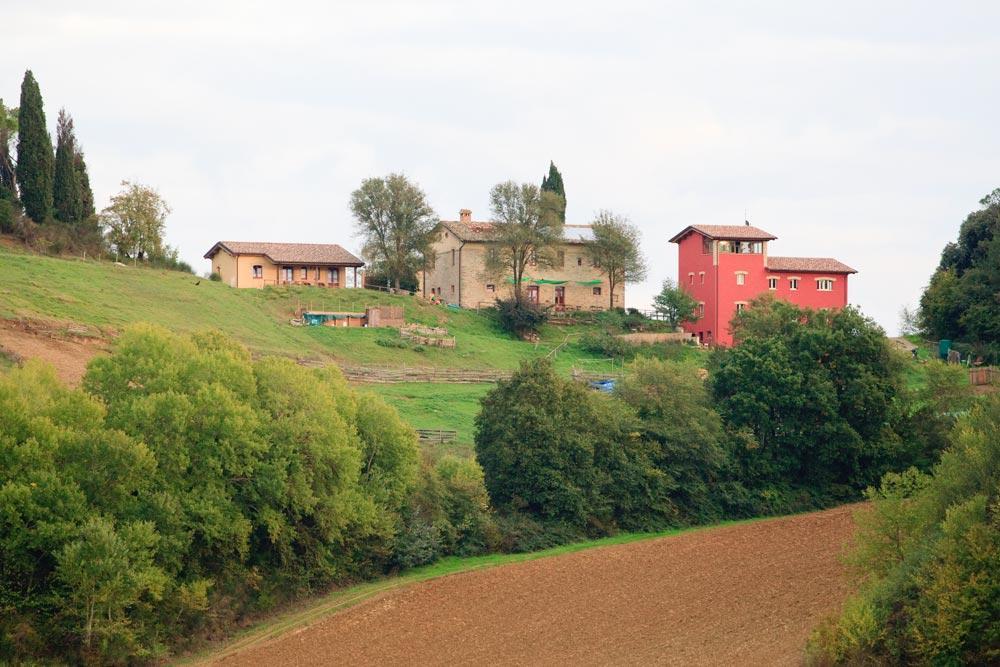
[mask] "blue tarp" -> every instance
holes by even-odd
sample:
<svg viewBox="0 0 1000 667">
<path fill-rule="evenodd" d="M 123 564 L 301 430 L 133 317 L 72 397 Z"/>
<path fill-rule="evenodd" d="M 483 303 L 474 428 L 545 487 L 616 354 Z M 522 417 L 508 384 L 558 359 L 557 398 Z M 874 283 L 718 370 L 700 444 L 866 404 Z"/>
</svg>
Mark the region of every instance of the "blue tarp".
<svg viewBox="0 0 1000 667">
<path fill-rule="evenodd" d="M 589 386 L 594 389 L 606 393 L 612 393 L 614 390 L 616 381 L 613 379 L 607 379 L 605 380 L 590 381 Z"/>
</svg>

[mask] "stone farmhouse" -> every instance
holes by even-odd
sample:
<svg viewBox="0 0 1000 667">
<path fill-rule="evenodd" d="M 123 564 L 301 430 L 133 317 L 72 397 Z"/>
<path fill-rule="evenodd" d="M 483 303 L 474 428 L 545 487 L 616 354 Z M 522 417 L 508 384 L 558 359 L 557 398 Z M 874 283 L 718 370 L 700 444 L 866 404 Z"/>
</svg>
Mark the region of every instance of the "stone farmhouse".
<svg viewBox="0 0 1000 667">
<path fill-rule="evenodd" d="M 848 302 L 848 276 L 858 271 L 833 258 L 781 257 L 769 255 L 769 242 L 776 240 L 774 235 L 747 224 L 743 225 L 690 225 L 669 240 L 678 244 L 679 285 L 698 301 L 697 320 L 684 325 L 685 331 L 696 335 L 703 344 L 731 346 L 733 339 L 728 326 L 735 313 L 746 307 L 753 298 L 765 293 L 808 308 L 844 308 Z"/>
<path fill-rule="evenodd" d="M 260 288 L 270 285 L 304 285 L 331 288 L 358 286 L 359 269 L 364 266 L 364 262 L 337 244 L 284 243 L 219 241 L 203 256 L 212 262 L 212 271 L 220 276 L 224 283 L 236 288 Z"/>
<path fill-rule="evenodd" d="M 426 298 L 439 297 L 443 302 L 469 308 L 492 305 L 497 298 L 512 296 L 513 278 L 490 276 L 485 273 L 485 260 L 491 237 L 492 223 L 473 221 L 471 210 L 461 209 L 458 221 L 441 221 L 436 230 L 436 238 L 432 244 L 435 263 L 418 274 L 418 291 Z M 556 250 L 558 259 L 554 267 L 527 266 L 523 288 L 530 302 L 560 310 L 601 310 L 609 307 L 609 283 L 598 267 L 593 266 L 584 253 L 584 245 L 594 237 L 591 227 L 586 225 L 564 225 L 564 243 Z M 617 285 L 613 296 L 615 307 L 624 305 L 624 288 Z"/>
</svg>

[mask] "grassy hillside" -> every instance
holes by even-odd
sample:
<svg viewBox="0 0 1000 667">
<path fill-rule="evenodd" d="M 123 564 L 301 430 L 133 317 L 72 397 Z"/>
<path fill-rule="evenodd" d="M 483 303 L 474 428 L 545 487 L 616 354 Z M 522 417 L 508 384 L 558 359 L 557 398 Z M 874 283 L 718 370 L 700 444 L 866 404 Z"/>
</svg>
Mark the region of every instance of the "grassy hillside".
<svg viewBox="0 0 1000 667">
<path fill-rule="evenodd" d="M 574 365 L 595 369 L 609 368 L 608 362 L 588 353 L 572 342 L 587 328 L 546 327 L 538 344 L 515 340 L 498 332 L 486 316 L 427 304 L 411 297 L 391 296 L 367 290 L 321 290 L 305 287 L 290 287 L 238 290 L 184 273 L 90 261 L 44 257 L 0 248 L 0 318 L 29 318 L 87 325 L 108 334 L 138 320 L 156 323 L 182 333 L 216 327 L 238 339 L 256 351 L 301 357 L 330 358 L 346 363 L 477 368 L 515 368 L 521 360 L 548 354 L 558 348 L 556 367 L 567 370 Z M 403 305 L 408 321 L 446 327 L 458 339 L 455 350 L 394 348 L 398 333 L 390 329 L 339 329 L 327 327 L 292 327 L 289 321 L 298 308 L 357 311 L 368 305 Z"/>
</svg>

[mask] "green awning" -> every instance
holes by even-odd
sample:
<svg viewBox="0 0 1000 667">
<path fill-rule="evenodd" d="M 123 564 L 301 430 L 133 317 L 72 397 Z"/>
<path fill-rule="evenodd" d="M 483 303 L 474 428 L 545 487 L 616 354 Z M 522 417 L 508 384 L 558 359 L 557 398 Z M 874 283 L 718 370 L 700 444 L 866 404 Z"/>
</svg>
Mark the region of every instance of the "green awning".
<svg viewBox="0 0 1000 667">
<path fill-rule="evenodd" d="M 538 279 L 534 281 L 536 284 L 555 285 L 564 285 L 569 281 L 562 280 Z"/>
<path fill-rule="evenodd" d="M 603 280 L 595 279 L 596 280 L 584 281 L 577 281 L 577 284 L 583 286 L 595 286 L 603 284 Z"/>
<path fill-rule="evenodd" d="M 523 276 L 522 275 L 521 283 L 523 284 L 524 283 L 533 281 L 533 279 L 529 277 Z M 506 277 L 505 282 L 509 284 L 514 284 L 515 281 L 514 281 L 513 277 Z"/>
</svg>

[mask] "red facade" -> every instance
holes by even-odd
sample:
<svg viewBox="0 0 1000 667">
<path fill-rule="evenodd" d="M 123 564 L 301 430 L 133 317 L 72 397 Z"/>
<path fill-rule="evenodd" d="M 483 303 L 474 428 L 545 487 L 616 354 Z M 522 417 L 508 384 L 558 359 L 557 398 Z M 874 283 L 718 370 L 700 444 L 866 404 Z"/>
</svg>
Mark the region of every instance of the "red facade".
<svg viewBox="0 0 1000 667">
<path fill-rule="evenodd" d="M 776 297 L 809 308 L 841 308 L 847 305 L 847 277 L 857 271 L 832 258 L 777 257 L 769 255 L 768 246 L 776 237 L 760 229 L 747 225 L 696 225 L 688 227 L 671 239 L 679 248 L 679 284 L 699 302 L 698 320 L 684 325 L 685 330 L 698 336 L 699 340 L 707 344 L 731 345 L 733 340 L 729 325 L 738 308 L 746 307 L 755 297 L 769 292 Z"/>
</svg>

